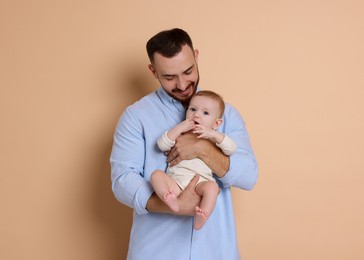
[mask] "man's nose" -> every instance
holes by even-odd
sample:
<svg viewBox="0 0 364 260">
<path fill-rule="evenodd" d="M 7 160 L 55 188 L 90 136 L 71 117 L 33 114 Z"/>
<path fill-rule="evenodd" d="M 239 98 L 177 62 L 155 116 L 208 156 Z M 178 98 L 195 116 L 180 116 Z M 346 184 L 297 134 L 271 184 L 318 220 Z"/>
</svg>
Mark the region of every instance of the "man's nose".
<svg viewBox="0 0 364 260">
<path fill-rule="evenodd" d="M 188 86 L 188 82 L 184 79 L 182 78 L 184 77 L 179 77 L 177 81 L 177 88 L 182 91 L 186 90 L 187 86 Z"/>
</svg>

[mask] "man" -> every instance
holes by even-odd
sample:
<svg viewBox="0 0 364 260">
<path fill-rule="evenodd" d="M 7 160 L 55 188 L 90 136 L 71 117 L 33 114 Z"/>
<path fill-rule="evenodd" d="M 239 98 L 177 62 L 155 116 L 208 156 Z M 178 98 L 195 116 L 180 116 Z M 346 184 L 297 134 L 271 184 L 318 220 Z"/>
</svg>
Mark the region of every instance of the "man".
<svg viewBox="0 0 364 260">
<path fill-rule="evenodd" d="M 237 144 L 237 151 L 229 157 L 224 155 L 219 148 L 206 139 L 198 139 L 192 134 L 186 134 L 177 139 L 176 144 L 167 157 L 157 147 L 157 139 L 166 131 L 183 120 L 185 116 L 185 109 L 194 93 L 199 90 L 199 76 L 197 60 L 199 52 L 194 49 L 189 35 L 179 28 L 158 33 L 147 42 L 147 50 L 150 61 L 149 68 L 153 75 L 160 83 L 161 87 L 130 106 L 123 112 L 115 131 L 113 148 L 110 160 L 112 169 L 112 188 L 117 200 L 134 209 L 133 220 L 128 255 L 128 259 L 133 260 L 157 259 L 194 260 L 206 259 L 213 260 L 229 259 L 227 260 L 239 259 L 234 214 L 230 186 L 248 190 L 254 187 L 257 177 L 257 165 L 243 120 L 237 110 L 227 104 L 224 113 L 223 123 L 219 130 L 229 135 Z M 202 229 L 198 231 L 193 229 L 195 209 L 201 198 L 193 191 L 198 178 L 194 178 L 178 198 L 180 210 L 176 216 L 155 194 L 150 183 L 150 175 L 155 169 L 165 170 L 168 162 L 172 167 L 182 160 L 198 158 L 204 161 L 212 170 L 221 189 L 214 211 Z"/>
</svg>

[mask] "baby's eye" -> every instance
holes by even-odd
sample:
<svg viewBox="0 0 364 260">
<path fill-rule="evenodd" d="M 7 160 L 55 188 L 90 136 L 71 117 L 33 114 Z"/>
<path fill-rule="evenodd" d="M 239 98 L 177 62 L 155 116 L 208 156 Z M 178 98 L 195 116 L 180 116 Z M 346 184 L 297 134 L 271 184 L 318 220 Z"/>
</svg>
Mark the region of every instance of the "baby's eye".
<svg viewBox="0 0 364 260">
<path fill-rule="evenodd" d="M 209 112 L 205 111 L 204 110 L 204 115 L 209 115 Z"/>
<path fill-rule="evenodd" d="M 190 108 L 190 111 L 195 112 L 197 110 L 194 108 Z"/>
</svg>

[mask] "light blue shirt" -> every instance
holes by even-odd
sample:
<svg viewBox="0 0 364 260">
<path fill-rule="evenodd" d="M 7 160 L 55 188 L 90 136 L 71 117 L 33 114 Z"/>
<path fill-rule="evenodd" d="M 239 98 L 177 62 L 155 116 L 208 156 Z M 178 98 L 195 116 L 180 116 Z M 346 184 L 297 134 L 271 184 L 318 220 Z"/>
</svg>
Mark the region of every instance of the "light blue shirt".
<svg viewBox="0 0 364 260">
<path fill-rule="evenodd" d="M 215 208 L 213 212 L 201 230 L 197 231 L 193 228 L 193 217 L 151 213 L 146 210 L 146 203 L 154 191 L 150 183 L 150 174 L 157 169 L 165 171 L 167 166 L 166 157 L 157 146 L 157 139 L 167 130 L 172 128 L 185 118 L 185 110 L 180 102 L 175 100 L 166 93 L 161 87 L 125 109 L 117 125 L 114 136 L 114 142 L 110 160 L 111 164 L 112 189 L 117 199 L 122 203 L 134 209 L 128 256 L 128 260 L 190 260 L 199 260 L 203 259 L 216 260 L 226 259 L 231 260 L 240 259 L 238 249 L 231 191 L 232 186 L 246 190 L 253 189 L 257 179 L 257 164 L 243 120 L 238 111 L 227 103 L 223 118 L 223 123 L 218 130 L 229 135 L 237 143 L 237 150 L 230 158 L 230 168 L 227 174 L 222 178 L 216 178 L 221 190 Z"/>
</svg>

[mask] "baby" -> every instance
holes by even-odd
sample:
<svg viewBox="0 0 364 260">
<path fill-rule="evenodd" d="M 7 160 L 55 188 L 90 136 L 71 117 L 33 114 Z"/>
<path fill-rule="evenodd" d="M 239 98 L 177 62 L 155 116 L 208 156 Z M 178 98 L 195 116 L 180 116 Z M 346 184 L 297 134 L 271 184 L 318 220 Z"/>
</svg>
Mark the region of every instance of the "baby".
<svg viewBox="0 0 364 260">
<path fill-rule="evenodd" d="M 201 229 L 214 209 L 220 190 L 213 176 L 211 169 L 199 158 L 189 160 L 185 160 L 172 167 L 168 167 L 166 173 L 160 170 L 154 171 L 151 176 L 151 182 L 158 197 L 169 206 L 172 211 L 179 212 L 179 206 L 177 198 L 181 192 L 188 184 L 195 175 L 199 173 L 199 180 L 195 187 L 196 193 L 201 196 L 201 203 L 196 209 L 194 224 L 194 228 L 197 230 Z M 224 112 L 225 106 L 223 99 L 217 93 L 210 91 L 198 91 L 192 98 L 186 113 L 186 119 L 179 124 L 162 135 L 157 142 L 160 149 L 164 152 L 169 151 L 175 144 L 175 140 L 184 133 L 191 131 L 199 136 L 196 138 L 205 138 L 216 144 L 226 155 L 230 155 L 236 150 L 236 145 L 234 141 L 226 135 L 215 130 L 222 124 L 222 116 Z"/>
</svg>

